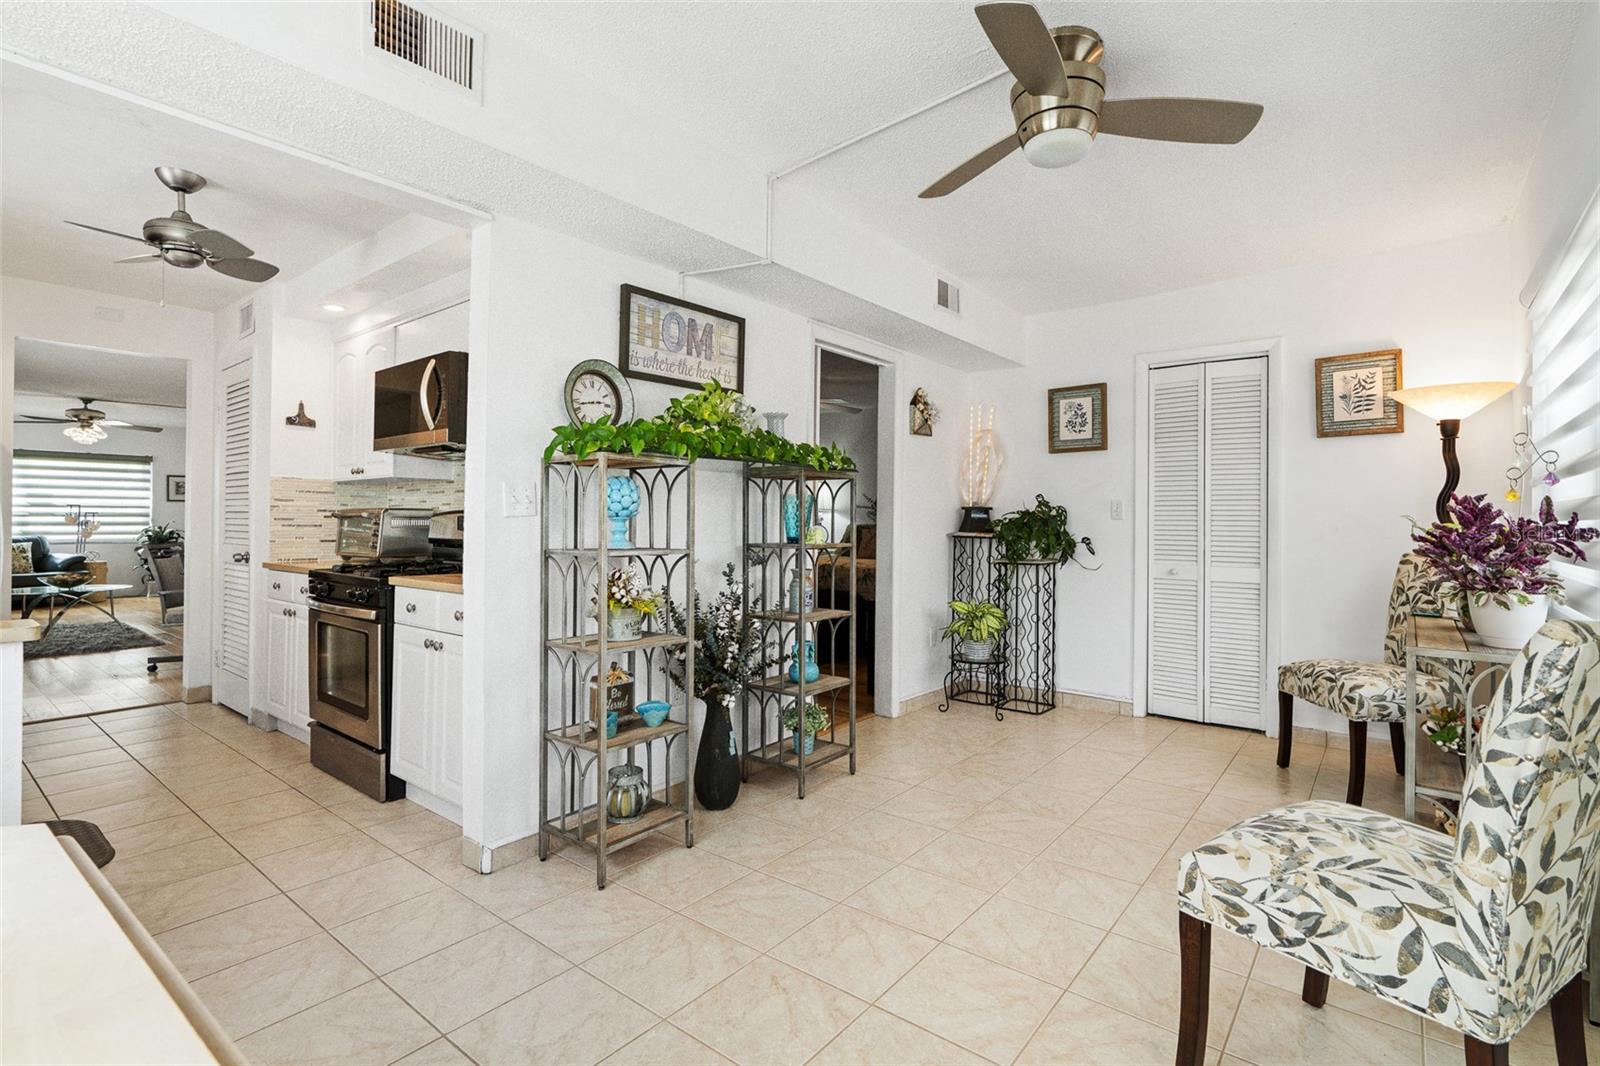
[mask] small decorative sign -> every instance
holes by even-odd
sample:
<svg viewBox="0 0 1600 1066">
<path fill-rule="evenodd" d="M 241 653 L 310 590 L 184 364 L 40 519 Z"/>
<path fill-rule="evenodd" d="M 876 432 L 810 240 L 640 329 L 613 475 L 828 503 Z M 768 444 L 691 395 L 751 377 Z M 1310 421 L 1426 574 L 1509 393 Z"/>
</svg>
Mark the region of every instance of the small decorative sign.
<svg viewBox="0 0 1600 1066">
<path fill-rule="evenodd" d="M 1053 389 L 1049 390 L 1047 419 L 1049 452 L 1055 453 L 1104 450 L 1108 447 L 1105 421 L 1106 383 L 1095 383 Z"/>
<path fill-rule="evenodd" d="M 625 284 L 621 288 L 619 368 L 629 377 L 697 389 L 713 378 L 726 389 L 743 391 L 745 319 L 707 307 Z"/>
<path fill-rule="evenodd" d="M 1315 365 L 1317 416 L 1317 433 L 1320 437 L 1404 432 L 1404 407 L 1390 395 L 1402 386 L 1401 350 L 1393 349 L 1317 359 Z"/>
</svg>

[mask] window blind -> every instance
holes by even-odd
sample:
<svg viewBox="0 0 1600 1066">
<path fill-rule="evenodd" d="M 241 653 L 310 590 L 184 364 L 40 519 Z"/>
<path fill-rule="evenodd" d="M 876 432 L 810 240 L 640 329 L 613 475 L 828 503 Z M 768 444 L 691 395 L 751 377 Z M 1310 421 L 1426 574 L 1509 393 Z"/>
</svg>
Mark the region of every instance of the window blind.
<svg viewBox="0 0 1600 1066">
<path fill-rule="evenodd" d="M 1528 496 L 1531 502 L 1547 491 L 1561 518 L 1576 512 L 1587 526 L 1600 525 L 1600 197 L 1591 201 L 1565 248 L 1556 257 L 1529 308 L 1531 328 L 1530 353 L 1532 399 L 1529 430 L 1541 448 L 1559 451 L 1559 483 L 1547 489 L 1537 481 L 1542 468 L 1535 468 Z M 1587 562 L 1551 561 L 1565 586 L 1568 603 L 1553 612 L 1567 617 L 1600 618 L 1600 540 L 1586 544 Z"/>
<path fill-rule="evenodd" d="M 152 457 L 17 450 L 13 463 L 12 526 L 13 535 L 41 535 L 49 538 L 58 553 L 71 545 L 77 533 L 74 525 L 65 515 L 75 507 L 95 513 L 100 525 L 89 544 L 132 542 L 140 531 L 150 524 L 152 504 Z"/>
</svg>

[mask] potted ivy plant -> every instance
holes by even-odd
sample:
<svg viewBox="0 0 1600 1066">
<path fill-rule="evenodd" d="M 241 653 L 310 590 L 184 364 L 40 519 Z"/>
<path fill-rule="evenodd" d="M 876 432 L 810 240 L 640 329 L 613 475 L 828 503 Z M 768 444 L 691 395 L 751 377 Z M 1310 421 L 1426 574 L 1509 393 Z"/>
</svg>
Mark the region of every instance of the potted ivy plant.
<svg viewBox="0 0 1600 1066">
<path fill-rule="evenodd" d="M 1009 512 L 996 522 L 993 530 L 1002 562 L 1047 561 L 1063 565 L 1074 559 L 1080 546 L 1091 555 L 1097 554 L 1089 537 L 1074 537 L 1068 529 L 1068 512 L 1065 507 L 1052 504 L 1040 493 L 1033 507 Z"/>
<path fill-rule="evenodd" d="M 988 601 L 973 601 L 953 600 L 948 603 L 953 617 L 943 633 L 946 638 L 954 638 L 960 641 L 957 650 L 958 657 L 967 661 L 984 663 L 992 661 L 997 640 L 1006 627 L 1007 619 L 1005 612 L 999 605 Z"/>
<path fill-rule="evenodd" d="M 815 736 L 831 725 L 831 716 L 814 701 L 806 700 L 803 713 L 795 703 L 788 704 L 780 714 L 780 721 L 783 727 L 793 732 L 792 740 L 796 753 L 809 755 L 814 751 Z"/>
<path fill-rule="evenodd" d="M 1559 521 L 1550 497 L 1543 498 L 1537 518 L 1511 518 L 1483 496 L 1453 495 L 1447 507 L 1447 521 L 1436 521 L 1425 528 L 1412 521 L 1416 552 L 1440 574 L 1442 592 L 1465 598 L 1473 626 L 1484 643 L 1494 647 L 1521 649 L 1545 621 L 1550 601 L 1564 598 L 1561 581 L 1547 565 L 1552 555 L 1581 563 L 1587 557 L 1578 544 L 1600 537 L 1600 529 L 1579 527 L 1576 512 L 1566 522 Z"/>
</svg>

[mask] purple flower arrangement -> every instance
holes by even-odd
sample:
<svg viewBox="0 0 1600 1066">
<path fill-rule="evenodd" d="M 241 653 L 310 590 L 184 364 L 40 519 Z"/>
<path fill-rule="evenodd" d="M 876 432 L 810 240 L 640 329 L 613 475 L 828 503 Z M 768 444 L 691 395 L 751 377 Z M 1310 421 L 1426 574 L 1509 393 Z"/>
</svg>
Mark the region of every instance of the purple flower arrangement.
<svg viewBox="0 0 1600 1066">
<path fill-rule="evenodd" d="M 1578 544 L 1600 538 L 1600 529 L 1579 527 L 1576 512 L 1564 522 L 1557 519 L 1551 499 L 1546 495 L 1540 506 L 1538 518 L 1510 517 L 1483 496 L 1453 495 L 1448 506 L 1450 521 L 1434 523 L 1425 528 L 1412 521 L 1416 553 L 1429 562 L 1442 578 L 1442 592 L 1464 594 L 1477 604 L 1492 602 L 1508 610 L 1514 601 L 1526 605 L 1538 594 L 1560 599 L 1562 588 L 1556 575 L 1546 567 L 1552 555 L 1579 562 L 1587 558 Z"/>
</svg>

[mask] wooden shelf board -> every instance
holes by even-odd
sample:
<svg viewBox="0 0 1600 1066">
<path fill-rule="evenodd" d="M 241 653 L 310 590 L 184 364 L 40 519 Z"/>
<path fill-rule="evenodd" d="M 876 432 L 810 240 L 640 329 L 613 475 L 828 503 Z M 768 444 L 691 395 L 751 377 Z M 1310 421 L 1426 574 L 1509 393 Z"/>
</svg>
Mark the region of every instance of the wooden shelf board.
<svg viewBox="0 0 1600 1066">
<path fill-rule="evenodd" d="M 793 770 L 798 770 L 798 759 L 790 737 L 750 752 L 748 757 L 760 763 Z M 805 757 L 805 765 L 810 769 L 850 754 L 850 745 L 821 740 L 820 736 L 815 741 L 813 752 Z"/>
<path fill-rule="evenodd" d="M 793 696 L 799 696 L 801 689 L 800 685 L 789 680 L 786 674 L 777 674 L 752 683 L 750 687 L 762 692 Z M 806 683 L 805 692 L 809 697 L 849 687 L 852 683 L 850 678 L 842 676 L 824 674 L 817 681 Z"/>
<path fill-rule="evenodd" d="M 847 542 L 827 542 L 804 544 L 789 542 L 756 542 L 748 543 L 748 548 L 766 550 L 795 549 L 803 548 L 814 551 L 841 552 L 852 550 L 854 544 Z"/>
<path fill-rule="evenodd" d="M 644 815 L 636 821 L 622 824 L 608 824 L 606 828 L 606 851 L 610 853 L 656 829 L 688 817 L 684 808 L 664 802 L 653 797 Z M 588 807 L 581 813 L 581 817 L 568 816 L 566 828 L 559 817 L 546 822 L 548 828 L 558 835 L 588 848 L 596 849 L 598 842 L 594 835 L 597 818 L 605 816 L 602 808 Z"/>
<path fill-rule="evenodd" d="M 576 459 L 564 453 L 559 453 L 551 457 L 550 464 L 583 467 L 597 467 L 603 455 L 609 469 L 645 469 L 689 466 L 692 460 L 662 453 L 644 453 L 636 456 L 630 453 L 596 452 L 583 459 Z"/>
<path fill-rule="evenodd" d="M 779 611 L 751 611 L 750 617 L 760 620 L 798 623 L 802 621 L 813 622 L 845 619 L 852 617 L 853 611 L 846 609 L 820 608 L 805 612 L 803 616 L 799 612 Z"/>
<path fill-rule="evenodd" d="M 688 548 L 607 548 L 607 557 L 617 557 L 636 556 L 643 557 L 684 556 L 688 554 Z M 546 555 L 565 557 L 599 557 L 599 548 L 583 548 L 581 549 L 547 549 Z"/>
<path fill-rule="evenodd" d="M 687 732 L 689 726 L 685 723 L 668 720 L 655 727 L 646 726 L 638 715 L 629 715 L 620 723 L 616 735 L 605 742 L 609 752 L 661 738 Z M 585 723 L 546 732 L 546 737 L 555 742 L 597 753 L 599 749 L 599 731 L 595 726 Z"/>
<path fill-rule="evenodd" d="M 631 651 L 684 646 L 689 642 L 686 636 L 675 634 L 649 634 L 637 640 L 607 642 L 606 653 L 621 653 Z M 578 637 L 558 638 L 547 641 L 549 647 L 560 650 L 596 655 L 600 653 L 600 639 L 597 634 Z"/>
</svg>

